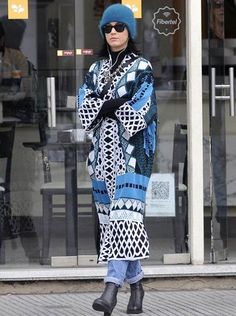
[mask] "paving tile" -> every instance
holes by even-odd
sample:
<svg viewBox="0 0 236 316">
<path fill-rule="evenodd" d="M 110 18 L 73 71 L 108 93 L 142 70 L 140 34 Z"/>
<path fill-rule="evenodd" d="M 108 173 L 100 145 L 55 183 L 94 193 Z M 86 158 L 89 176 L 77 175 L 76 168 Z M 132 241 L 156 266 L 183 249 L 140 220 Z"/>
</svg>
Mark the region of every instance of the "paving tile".
<svg viewBox="0 0 236 316">
<path fill-rule="evenodd" d="M 204 290 L 188 291 L 146 291 L 144 303 L 144 312 L 142 316 L 236 316 L 236 290 Z M 19 295 L 20 294 L 0 295 L 0 316 L 97 316 L 104 314 L 94 311 L 91 306 L 94 299 L 101 294 L 92 292 L 90 293 L 75 293 L 53 294 Z M 112 316 L 122 316 L 126 315 L 126 308 L 129 297 L 129 293 L 121 292 L 118 295 L 118 302 L 113 312 Z"/>
</svg>

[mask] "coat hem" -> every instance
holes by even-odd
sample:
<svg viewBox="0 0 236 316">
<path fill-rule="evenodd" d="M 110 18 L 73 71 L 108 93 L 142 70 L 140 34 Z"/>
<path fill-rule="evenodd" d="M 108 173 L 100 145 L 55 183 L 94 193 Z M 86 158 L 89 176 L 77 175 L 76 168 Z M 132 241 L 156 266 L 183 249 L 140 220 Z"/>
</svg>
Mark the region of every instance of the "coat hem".
<svg viewBox="0 0 236 316">
<path fill-rule="evenodd" d="M 149 258 L 149 255 L 145 256 L 137 257 L 133 258 L 135 257 L 118 258 L 110 258 L 105 261 L 100 260 L 99 262 L 98 260 L 98 264 L 101 264 L 108 263 L 108 261 L 115 260 L 125 260 L 134 261 L 138 260 L 147 259 Z"/>
</svg>

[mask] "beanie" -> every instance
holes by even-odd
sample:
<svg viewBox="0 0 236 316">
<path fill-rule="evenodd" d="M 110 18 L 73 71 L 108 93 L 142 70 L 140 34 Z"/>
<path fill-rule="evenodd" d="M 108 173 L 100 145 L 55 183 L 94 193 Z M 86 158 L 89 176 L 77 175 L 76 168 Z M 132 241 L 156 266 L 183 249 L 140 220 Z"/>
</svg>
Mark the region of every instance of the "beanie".
<svg viewBox="0 0 236 316">
<path fill-rule="evenodd" d="M 130 35 L 132 39 L 134 39 L 136 35 L 136 21 L 134 17 L 134 15 L 131 9 L 124 5 L 120 4 L 113 4 L 108 7 L 104 12 L 99 24 L 99 28 L 102 35 L 104 36 L 102 28 L 107 24 L 113 22 L 117 22 L 124 23 L 127 27 Z"/>
</svg>

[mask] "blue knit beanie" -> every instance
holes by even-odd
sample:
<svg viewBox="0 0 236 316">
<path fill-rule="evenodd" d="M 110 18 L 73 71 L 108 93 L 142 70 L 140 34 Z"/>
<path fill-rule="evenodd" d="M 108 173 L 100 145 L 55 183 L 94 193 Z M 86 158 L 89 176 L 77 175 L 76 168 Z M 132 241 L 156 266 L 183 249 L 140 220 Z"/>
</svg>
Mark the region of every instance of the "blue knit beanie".
<svg viewBox="0 0 236 316">
<path fill-rule="evenodd" d="M 117 22 L 124 23 L 127 27 L 130 35 L 132 39 L 134 39 L 136 35 L 136 21 L 134 17 L 134 15 L 131 9 L 124 5 L 120 4 L 113 4 L 108 7 L 104 12 L 99 24 L 99 28 L 102 35 L 104 36 L 102 28 L 105 25 L 112 22 Z"/>
</svg>

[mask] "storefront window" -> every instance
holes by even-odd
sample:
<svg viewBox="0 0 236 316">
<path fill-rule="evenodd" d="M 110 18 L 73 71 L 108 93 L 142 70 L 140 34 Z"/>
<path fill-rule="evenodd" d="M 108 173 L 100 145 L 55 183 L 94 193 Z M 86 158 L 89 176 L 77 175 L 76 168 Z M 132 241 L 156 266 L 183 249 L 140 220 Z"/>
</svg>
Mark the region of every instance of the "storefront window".
<svg viewBox="0 0 236 316">
<path fill-rule="evenodd" d="M 234 249 L 235 239 L 235 227 L 234 223 L 235 213 L 235 163 L 235 97 L 234 93 L 235 75 L 235 20 L 236 6 L 234 1 L 214 0 L 210 1 L 202 1 L 203 21 L 203 82 L 204 128 L 204 177 L 205 223 L 205 258 L 206 262 L 223 262 L 227 260 L 231 262 L 235 262 L 235 253 Z"/>
<path fill-rule="evenodd" d="M 142 20 L 143 33 L 142 42 L 144 53 L 152 63 L 154 70 L 156 82 L 156 91 L 158 102 L 159 125 L 158 138 L 158 149 L 151 182 L 151 187 L 153 200 L 147 203 L 147 221 L 147 227 L 150 235 L 151 249 L 151 253 L 150 262 L 168 262 L 168 254 L 183 253 L 188 252 L 188 221 L 187 186 L 187 132 L 186 89 L 186 56 L 185 33 L 185 1 L 150 1 L 148 3 L 143 1 L 143 22 Z M 178 262 L 178 256 L 172 256 L 171 263 Z"/>
<path fill-rule="evenodd" d="M 91 141 L 84 136 L 76 114 L 75 97 L 89 67 L 97 57 L 102 41 L 98 29 L 98 24 L 105 5 L 121 1 L 58 1 L 29 1 L 29 18 L 25 20 L 9 20 L 7 16 L 7 0 L 0 3 L 0 22 L 2 26 L 1 55 L 0 120 L 0 159 L 4 161 L 0 164 L 1 242 L 0 262 L 8 266 L 79 266 L 95 264 L 98 240 L 97 221 L 91 193 L 91 184 L 86 168 L 86 159 Z M 186 73 L 185 1 L 169 0 L 142 1 L 142 18 L 137 20 L 138 32 L 137 45 L 153 66 L 159 116 L 157 149 L 146 209 L 146 224 L 150 239 L 150 259 L 145 262 L 151 264 L 163 263 L 163 255 L 181 253 L 188 253 L 187 152 Z M 24 62 L 14 65 L 15 58 L 6 60 L 6 53 L 18 55 Z M 172 256 L 172 263 L 178 262 L 178 257 Z M 169 260 L 164 255 L 164 263 Z"/>
</svg>

